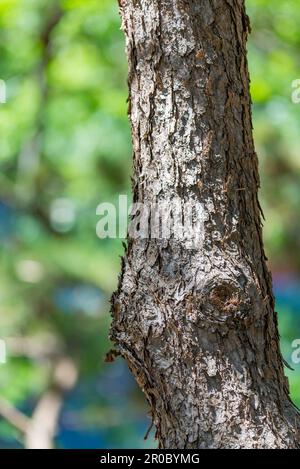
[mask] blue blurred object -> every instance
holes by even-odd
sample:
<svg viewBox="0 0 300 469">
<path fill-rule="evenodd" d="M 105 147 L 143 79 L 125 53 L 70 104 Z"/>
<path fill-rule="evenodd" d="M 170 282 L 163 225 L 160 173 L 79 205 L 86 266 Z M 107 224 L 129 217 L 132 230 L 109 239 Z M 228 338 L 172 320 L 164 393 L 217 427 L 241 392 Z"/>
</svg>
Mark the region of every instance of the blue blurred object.
<svg viewBox="0 0 300 469">
<path fill-rule="evenodd" d="M 14 215 L 13 211 L 9 205 L 4 201 L 0 201 L 0 241 L 5 241 L 9 239 L 10 238 L 13 231 L 14 219 Z"/>
<path fill-rule="evenodd" d="M 151 435 L 145 443 L 144 437 L 150 424 L 150 420 L 147 416 L 147 409 L 137 391 L 135 382 L 124 361 L 118 360 L 112 364 L 109 364 L 98 377 L 87 380 L 81 381 L 65 401 L 59 424 L 59 433 L 57 437 L 57 446 L 68 449 L 134 448 L 152 447 L 156 446 Z M 141 405 L 136 405 L 139 400 Z"/>
<path fill-rule="evenodd" d="M 300 309 L 300 280 L 297 276 L 292 273 L 276 273 L 273 277 L 274 290 L 276 299 L 276 302 L 279 307 L 288 307 L 292 313 L 299 315 Z"/>
<path fill-rule="evenodd" d="M 65 286 L 57 288 L 54 294 L 54 301 L 57 307 L 62 311 L 68 314 L 81 313 L 91 316 L 97 316 L 103 308 L 105 298 L 103 292 L 98 288 L 94 286 L 85 284 L 76 284 L 78 285 Z"/>
<path fill-rule="evenodd" d="M 22 447 L 21 443 L 17 440 L 0 438 L 0 450 L 3 449 L 22 449 Z"/>
</svg>

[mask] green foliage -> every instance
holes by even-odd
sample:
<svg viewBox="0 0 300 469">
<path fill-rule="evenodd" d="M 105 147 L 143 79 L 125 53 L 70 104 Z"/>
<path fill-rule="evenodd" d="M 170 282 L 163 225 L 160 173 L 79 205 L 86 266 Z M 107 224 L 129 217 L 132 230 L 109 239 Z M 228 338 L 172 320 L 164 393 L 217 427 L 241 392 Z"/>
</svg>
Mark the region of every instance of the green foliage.
<svg viewBox="0 0 300 469">
<path fill-rule="evenodd" d="M 46 333 L 56 337 L 66 352 L 76 359 L 83 380 L 103 372 L 103 357 L 110 346 L 107 338 L 109 325 L 109 297 L 116 285 L 119 268 L 119 257 L 123 249 L 120 241 L 99 241 L 96 236 L 96 206 L 103 201 L 115 201 L 120 193 L 130 193 L 131 154 L 130 133 L 127 117 L 126 60 L 116 0 L 2 0 L 0 4 L 0 78 L 7 82 L 8 102 L 0 107 L 0 254 L 0 337 L 38 337 Z M 299 181 L 300 177 L 299 150 L 300 106 L 291 103 L 291 82 L 300 76 L 299 52 L 300 40 L 298 1 L 248 0 L 248 8 L 254 30 L 248 47 L 252 81 L 251 90 L 254 102 L 254 127 L 256 144 L 261 163 L 262 185 L 261 197 L 266 217 L 265 236 L 273 270 L 294 273 L 300 272 L 300 220 L 297 216 L 300 199 Z M 47 362 L 21 357 L 10 357 L 6 366 L 0 365 L 1 394 L 17 407 L 37 398 L 47 386 L 50 370 Z M 289 362 L 290 346 L 299 325 L 294 309 L 280 307 L 280 319 L 285 356 Z M 94 419 L 105 428 L 110 405 L 102 403 L 97 414 L 92 403 L 82 410 L 86 422 Z M 291 389 L 296 402 L 300 404 L 299 369 L 291 375 Z M 119 441 L 124 440 L 126 433 L 120 411 L 114 427 Z M 16 431 L 2 422 L 0 426 L 0 436 L 16 438 Z M 62 223 L 59 215 L 61 209 L 67 222 Z M 140 405 L 139 398 L 134 398 L 136 409 Z"/>
</svg>

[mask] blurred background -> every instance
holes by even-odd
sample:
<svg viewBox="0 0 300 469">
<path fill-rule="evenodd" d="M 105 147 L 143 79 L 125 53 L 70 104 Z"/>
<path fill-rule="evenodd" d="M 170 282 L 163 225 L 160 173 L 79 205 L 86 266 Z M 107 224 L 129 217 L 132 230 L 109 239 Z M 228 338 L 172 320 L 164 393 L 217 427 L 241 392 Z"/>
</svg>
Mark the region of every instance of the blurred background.
<svg viewBox="0 0 300 469">
<path fill-rule="evenodd" d="M 126 59 L 116 0 L 0 0 L 0 78 L 7 84 L 7 103 L 0 106 L 0 339 L 5 339 L 7 346 L 7 364 L 0 364 L 0 448 L 30 447 L 40 441 L 58 448 L 143 448 L 156 446 L 152 434 L 144 440 L 150 422 L 145 401 L 121 359 L 105 364 L 104 357 L 111 347 L 108 338 L 109 322 L 109 298 L 116 286 L 123 249 L 121 240 L 99 240 L 96 235 L 96 208 L 100 202 L 117 202 L 119 194 L 130 194 L 131 146 L 127 110 Z M 292 364 L 292 341 L 300 338 L 300 105 L 291 103 L 292 82 L 300 76 L 300 17 L 299 0 L 247 0 L 247 6 L 253 29 L 249 45 L 251 88 L 254 105 L 254 133 L 260 164 L 262 187 L 260 195 L 266 218 L 264 236 L 273 274 L 284 357 L 296 371 L 287 370 L 295 403 L 300 407 L 300 365 Z"/>
</svg>

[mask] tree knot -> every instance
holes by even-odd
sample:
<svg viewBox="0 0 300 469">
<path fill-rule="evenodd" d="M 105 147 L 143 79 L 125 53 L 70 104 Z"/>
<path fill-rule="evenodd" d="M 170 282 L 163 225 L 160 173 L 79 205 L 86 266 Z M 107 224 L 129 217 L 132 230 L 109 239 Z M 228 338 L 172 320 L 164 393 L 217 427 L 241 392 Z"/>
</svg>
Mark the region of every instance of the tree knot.
<svg viewBox="0 0 300 469">
<path fill-rule="evenodd" d="M 227 283 L 223 283 L 215 287 L 211 292 L 209 296 L 209 301 L 212 306 L 221 311 L 228 313 L 234 313 L 238 308 L 241 303 L 241 299 L 239 293 L 236 288 L 232 285 Z"/>
</svg>

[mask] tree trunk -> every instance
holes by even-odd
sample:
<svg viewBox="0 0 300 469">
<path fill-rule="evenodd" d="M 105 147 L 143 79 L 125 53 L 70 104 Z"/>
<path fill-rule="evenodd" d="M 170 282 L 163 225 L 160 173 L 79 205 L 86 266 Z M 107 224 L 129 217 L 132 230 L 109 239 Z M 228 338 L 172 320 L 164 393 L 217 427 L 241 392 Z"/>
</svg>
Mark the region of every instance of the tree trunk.
<svg viewBox="0 0 300 469">
<path fill-rule="evenodd" d="M 263 247 L 260 208 L 257 196 L 259 183 L 256 155 L 253 142 L 246 46 L 249 24 L 243 0 L 119 0 L 129 64 L 130 112 L 134 153 L 134 202 L 170 204 L 179 197 L 183 204 L 187 201 L 196 208 L 202 205 L 204 212 L 195 212 L 202 229 L 203 243 L 191 248 L 175 237 L 156 239 L 129 239 L 118 290 L 112 301 L 113 322 L 111 336 L 149 400 L 160 448 L 300 448 L 300 425 L 299 414 L 289 399 L 288 382 L 284 375 L 271 282 Z"/>
</svg>

